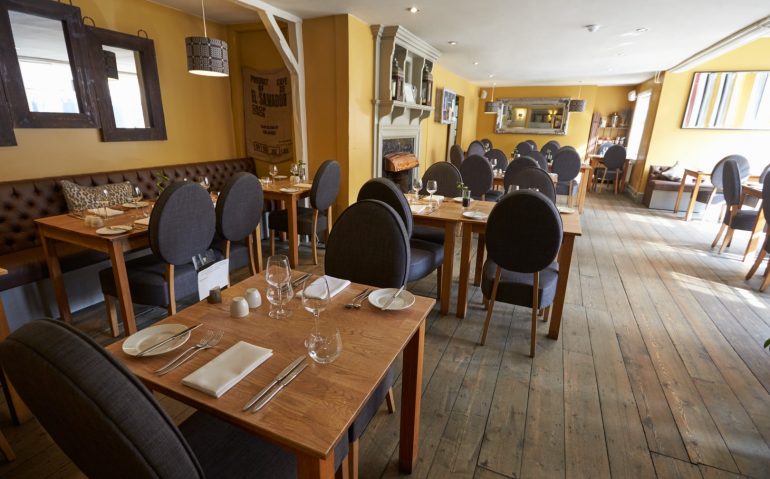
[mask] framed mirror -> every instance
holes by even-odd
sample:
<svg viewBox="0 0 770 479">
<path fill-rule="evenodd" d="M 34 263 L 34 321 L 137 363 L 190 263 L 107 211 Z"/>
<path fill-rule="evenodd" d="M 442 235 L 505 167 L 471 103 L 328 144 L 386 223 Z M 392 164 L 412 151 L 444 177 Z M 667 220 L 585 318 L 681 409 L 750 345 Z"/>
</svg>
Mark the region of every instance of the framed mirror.
<svg viewBox="0 0 770 479">
<path fill-rule="evenodd" d="M 567 131 L 569 98 L 517 98 L 515 99 L 500 99 L 500 108 L 497 117 L 495 133 L 565 135 Z"/>
<path fill-rule="evenodd" d="M 770 71 L 737 71 L 735 72 L 695 72 L 689 97 L 684 114 L 682 128 L 713 129 L 770 130 Z"/>
<path fill-rule="evenodd" d="M 91 93 L 88 87 L 88 58 L 86 41 L 79 8 L 47 0 L 0 0 L 0 42 L 4 46 L 0 51 L 0 74 L 4 83 L 15 126 L 25 128 L 94 127 L 96 123 Z"/>
<path fill-rule="evenodd" d="M 16 146 L 16 141 L 13 129 L 13 121 L 8 104 L 5 100 L 6 96 L 3 87 L 2 82 L 0 82 L 0 146 Z"/>
<path fill-rule="evenodd" d="M 93 27 L 86 27 L 88 37 L 92 69 L 100 118 L 103 141 L 134 141 L 163 140 L 167 138 L 154 45 L 151 39 Z"/>
</svg>

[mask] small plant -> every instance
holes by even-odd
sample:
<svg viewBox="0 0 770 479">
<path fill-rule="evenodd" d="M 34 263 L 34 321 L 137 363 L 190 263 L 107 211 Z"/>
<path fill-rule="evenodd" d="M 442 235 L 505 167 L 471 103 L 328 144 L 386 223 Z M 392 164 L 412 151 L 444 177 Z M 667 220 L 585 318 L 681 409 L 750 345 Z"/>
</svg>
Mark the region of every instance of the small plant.
<svg viewBox="0 0 770 479">
<path fill-rule="evenodd" d="M 155 183 L 159 196 L 163 192 L 164 188 L 168 186 L 170 182 L 170 178 L 161 171 L 153 171 L 153 175 L 155 178 Z"/>
<path fill-rule="evenodd" d="M 764 346 L 764 348 L 770 348 L 770 338 L 769 338 L 765 341 Z"/>
<path fill-rule="evenodd" d="M 463 190 L 467 189 L 467 186 L 461 181 L 459 182 L 458 182 L 456 186 L 459 190 Z"/>
</svg>

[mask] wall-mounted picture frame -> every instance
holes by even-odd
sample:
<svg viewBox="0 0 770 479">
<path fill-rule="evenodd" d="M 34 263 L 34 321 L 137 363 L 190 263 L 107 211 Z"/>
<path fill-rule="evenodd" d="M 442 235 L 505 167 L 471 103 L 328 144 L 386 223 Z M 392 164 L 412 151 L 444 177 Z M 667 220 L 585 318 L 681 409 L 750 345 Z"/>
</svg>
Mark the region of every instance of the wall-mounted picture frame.
<svg viewBox="0 0 770 479">
<path fill-rule="evenodd" d="M 689 98 L 687 102 L 681 128 L 686 129 L 764 130 L 770 130 L 770 71 L 729 71 L 715 72 L 694 72 Z"/>
<path fill-rule="evenodd" d="M 436 110 L 436 121 L 442 124 L 449 124 L 452 122 L 454 105 L 455 105 L 456 93 L 448 89 L 441 89 L 437 90 L 440 96 L 440 108 Z"/>
</svg>

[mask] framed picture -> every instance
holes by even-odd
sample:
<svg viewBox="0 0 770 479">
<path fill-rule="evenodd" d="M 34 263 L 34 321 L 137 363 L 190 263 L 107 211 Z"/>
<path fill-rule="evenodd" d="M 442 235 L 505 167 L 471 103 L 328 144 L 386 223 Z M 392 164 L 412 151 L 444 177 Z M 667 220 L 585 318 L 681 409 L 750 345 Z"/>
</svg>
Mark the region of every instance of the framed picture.
<svg viewBox="0 0 770 479">
<path fill-rule="evenodd" d="M 436 121 L 442 124 L 451 124 L 454 114 L 454 108 L 456 96 L 456 93 L 448 89 L 437 90 L 440 94 L 440 108 L 436 112 Z"/>
</svg>

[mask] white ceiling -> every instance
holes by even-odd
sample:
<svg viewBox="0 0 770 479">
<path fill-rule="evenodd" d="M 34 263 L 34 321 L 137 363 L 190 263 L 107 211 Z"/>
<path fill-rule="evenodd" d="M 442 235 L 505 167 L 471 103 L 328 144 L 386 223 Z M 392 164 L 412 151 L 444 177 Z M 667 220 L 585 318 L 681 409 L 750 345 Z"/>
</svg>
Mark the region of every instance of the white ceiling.
<svg viewBox="0 0 770 479">
<path fill-rule="evenodd" d="M 513 85 L 584 84 L 612 85 L 635 84 L 650 78 L 655 71 L 665 70 L 732 33 L 770 14 L 770 2 L 763 0 L 415 0 L 267 0 L 270 4 L 304 18 L 349 13 L 371 24 L 400 24 L 442 51 L 441 65 L 465 78 L 483 85 Z M 205 0 L 207 17 L 222 23 L 244 23 L 258 21 L 256 13 L 226 0 Z M 151 0 L 193 14 L 200 15 L 200 0 Z M 590 34 L 582 27 L 589 24 L 601 24 L 598 31 Z M 416 14 L 408 13 L 407 8 L 413 4 L 421 10 Z M 639 34 L 637 28 L 647 28 L 646 32 Z M 456 41 L 458 45 L 450 46 L 448 41 Z"/>
</svg>

